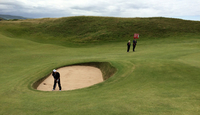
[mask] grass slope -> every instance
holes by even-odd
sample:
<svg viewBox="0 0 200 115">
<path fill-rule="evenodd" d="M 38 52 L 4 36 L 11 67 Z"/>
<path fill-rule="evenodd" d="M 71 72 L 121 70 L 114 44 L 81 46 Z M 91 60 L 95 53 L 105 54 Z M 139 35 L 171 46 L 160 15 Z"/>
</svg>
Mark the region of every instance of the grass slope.
<svg viewBox="0 0 200 115">
<path fill-rule="evenodd" d="M 1 25 L 2 25 L 1 31 L 7 36 L 12 37 L 16 37 L 24 39 L 28 39 L 34 41 L 42 43 L 48 43 L 61 45 L 68 46 L 74 43 L 94 43 L 98 44 L 103 42 L 103 43 L 112 41 L 114 42 L 118 41 L 122 41 L 133 38 L 133 33 L 139 33 L 142 38 L 147 40 L 151 39 L 155 39 L 172 37 L 176 36 L 177 37 L 190 34 L 193 35 L 200 35 L 200 25 L 199 21 L 189 21 L 177 19 L 165 18 L 160 17 L 154 18 L 122 18 L 100 17 L 89 17 L 81 16 L 79 17 L 72 17 L 53 19 L 49 18 L 45 19 L 31 19 L 23 21 L 18 21 L 8 22 L 4 21 Z"/>
<path fill-rule="evenodd" d="M 47 29 L 45 25 L 51 25 L 53 30 L 53 24 L 60 23 L 58 20 L 67 20 L 63 18 L 60 19 L 44 19 L 27 21 L 7 22 L 1 22 L 0 26 L 5 28 L 0 28 L 0 64 L 0 79 L 0 114 L 7 114 L 34 115 L 39 114 L 44 115 L 55 114 L 86 115 L 90 114 L 99 115 L 121 115 L 158 114 L 167 115 L 171 114 L 180 115 L 187 114 L 198 115 L 200 111 L 200 95 L 199 91 L 200 85 L 200 37 L 198 27 L 196 27 L 200 22 L 187 22 L 190 24 L 183 27 L 181 31 L 174 32 L 171 37 L 170 31 L 163 35 L 163 33 L 157 33 L 158 35 L 155 39 L 150 39 L 149 35 L 141 35 L 136 48 L 136 52 L 126 52 L 126 42 L 133 37 L 128 34 L 125 38 L 118 37 L 117 39 L 110 29 L 107 33 L 112 33 L 109 39 L 103 37 L 99 44 L 92 40 L 93 43 L 83 43 L 85 37 L 79 39 L 80 35 L 73 34 L 64 36 L 64 32 L 57 31 L 57 33 L 46 33 Z M 110 62 L 113 66 L 117 68 L 117 72 L 110 78 L 104 82 L 87 88 L 72 91 L 52 92 L 37 91 L 31 86 L 34 82 L 50 73 L 55 68 L 68 65 L 87 62 Z M 142 23 L 147 23 L 143 20 L 157 20 L 155 23 L 159 20 L 171 21 L 172 19 L 158 18 L 154 19 L 136 19 L 104 18 L 100 17 L 98 21 L 105 20 L 112 23 L 114 19 L 122 22 L 125 20 L 129 20 L 133 22 L 136 20 Z M 170 24 L 184 23 L 186 21 L 174 19 L 178 22 Z M 154 29 L 149 29 L 149 34 L 156 34 Z M 183 32 L 193 27 L 196 29 L 192 31 L 188 30 L 188 34 Z M 81 20 L 82 17 L 72 17 L 68 19 L 77 19 Z M 87 30 L 90 37 L 93 33 L 91 27 L 91 31 Z M 98 17 L 89 17 L 93 19 L 98 20 Z M 115 24 L 111 27 L 108 22 L 109 28 L 114 28 Z M 57 34 L 62 36 L 49 37 Z M 32 29 L 31 33 L 29 29 L 28 23 Z M 77 32 L 74 27 L 70 29 Z M 79 21 L 73 23 L 75 26 Z M 119 42 L 108 42 L 113 40 Z M 75 38 L 72 40 L 72 35 Z M 47 37 L 45 42 L 45 35 Z M 42 30 L 42 24 L 44 27 Z M 99 28 L 105 28 L 100 26 Z M 35 32 L 35 36 L 32 32 Z M 63 40 L 65 36 L 67 38 Z M 170 27 L 169 29 L 174 29 Z M 68 39 L 69 41 L 64 41 Z"/>
</svg>

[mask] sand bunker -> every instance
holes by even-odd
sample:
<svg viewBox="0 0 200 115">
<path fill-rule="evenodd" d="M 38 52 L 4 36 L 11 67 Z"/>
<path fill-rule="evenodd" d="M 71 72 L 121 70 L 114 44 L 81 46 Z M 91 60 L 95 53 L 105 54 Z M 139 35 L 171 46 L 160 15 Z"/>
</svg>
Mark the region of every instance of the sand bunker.
<svg viewBox="0 0 200 115">
<path fill-rule="evenodd" d="M 71 90 L 78 89 L 91 86 L 98 83 L 103 82 L 103 77 L 100 69 L 90 66 L 67 66 L 69 67 L 64 67 L 56 70 L 60 73 L 60 78 L 61 82 L 62 90 Z M 52 91 L 54 82 L 53 76 L 51 75 L 50 74 L 37 88 L 37 90 L 48 91 Z M 57 84 L 55 91 L 59 91 L 58 84 Z"/>
</svg>

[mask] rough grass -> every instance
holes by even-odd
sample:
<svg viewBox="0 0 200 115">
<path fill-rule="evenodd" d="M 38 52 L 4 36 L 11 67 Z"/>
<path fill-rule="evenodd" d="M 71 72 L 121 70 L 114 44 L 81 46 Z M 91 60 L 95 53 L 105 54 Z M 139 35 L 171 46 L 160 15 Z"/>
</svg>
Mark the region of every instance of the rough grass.
<svg viewBox="0 0 200 115">
<path fill-rule="evenodd" d="M 48 43 L 62 45 L 67 46 L 72 45 L 72 43 L 87 43 L 99 43 L 122 41 L 133 38 L 134 33 L 139 33 L 142 38 L 147 40 L 151 39 L 155 39 L 172 37 L 176 36 L 176 40 L 180 36 L 191 34 L 192 35 L 200 35 L 200 25 L 199 21 L 190 21 L 177 19 L 157 17 L 155 18 L 123 18 L 101 17 L 91 17 L 79 16 L 77 17 L 71 17 L 51 19 L 51 18 L 40 19 L 20 21 L 4 21 L 1 24 L 2 28 L 1 29 L 5 35 L 12 37 L 13 36 L 24 39 L 28 39 L 34 41 L 42 43 Z M 80 46 L 82 45 L 77 45 Z"/>
</svg>

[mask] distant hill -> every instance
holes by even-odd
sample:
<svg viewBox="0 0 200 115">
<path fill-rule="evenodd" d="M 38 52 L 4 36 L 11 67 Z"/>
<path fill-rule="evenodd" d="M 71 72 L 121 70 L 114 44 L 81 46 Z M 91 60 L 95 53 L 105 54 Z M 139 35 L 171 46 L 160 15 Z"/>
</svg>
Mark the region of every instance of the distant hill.
<svg viewBox="0 0 200 115">
<path fill-rule="evenodd" d="M 83 16 L 74 16 L 76 17 L 52 18 L 34 19 L 19 21 L 21 22 L 9 21 L 5 24 L 4 22 L 0 23 L 0 33 L 4 33 L 6 35 L 18 38 L 23 38 L 30 39 L 34 41 L 41 42 L 56 44 L 62 44 L 64 45 L 70 42 L 73 43 L 85 43 L 89 42 L 89 43 L 93 42 L 95 43 L 117 41 L 126 41 L 134 38 L 133 37 L 134 33 L 140 33 L 140 40 L 158 39 L 169 38 L 181 38 L 181 36 L 188 36 L 189 39 L 191 35 L 194 36 L 200 36 L 200 21 L 192 21 L 177 19 L 160 17 L 144 18 L 123 18 L 105 17 Z"/>
<path fill-rule="evenodd" d="M 0 18 L 7 20 L 14 19 L 27 19 L 27 18 L 20 16 L 7 15 L 4 15 L 0 14 Z"/>
</svg>

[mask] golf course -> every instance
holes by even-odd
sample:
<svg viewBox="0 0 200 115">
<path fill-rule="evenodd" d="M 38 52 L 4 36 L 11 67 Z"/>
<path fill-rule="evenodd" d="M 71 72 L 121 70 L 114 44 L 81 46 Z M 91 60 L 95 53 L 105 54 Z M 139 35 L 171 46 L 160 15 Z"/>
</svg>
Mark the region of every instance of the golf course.
<svg viewBox="0 0 200 115">
<path fill-rule="evenodd" d="M 127 18 L 105 17 L 81 16 L 74 17 L 52 18 L 17 20 L 8 20 L 0 21 L 0 102 L 0 115 L 95 115 L 200 115 L 200 21 L 193 21 L 171 18 L 160 17 L 144 18 Z M 91 66 L 101 70 L 103 77 L 103 82 L 87 87 L 73 90 L 51 91 L 45 91 L 37 90 L 38 85 L 47 77 L 51 74 L 53 69 L 71 66 L 71 65 L 86 66 Z M 138 33 L 139 37 L 134 53 L 132 50 L 133 46 L 132 44 L 134 33 Z M 130 52 L 127 52 L 127 43 L 130 39 L 131 45 Z"/>
</svg>

